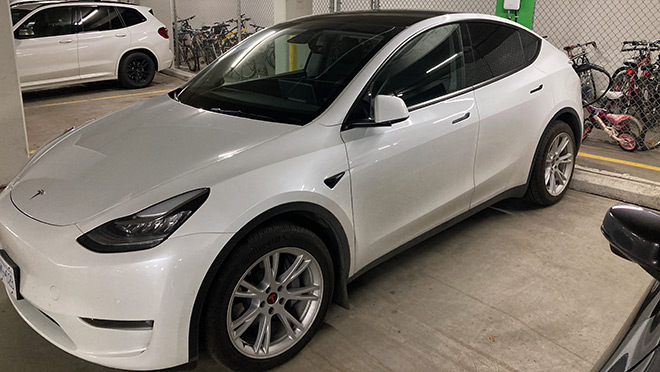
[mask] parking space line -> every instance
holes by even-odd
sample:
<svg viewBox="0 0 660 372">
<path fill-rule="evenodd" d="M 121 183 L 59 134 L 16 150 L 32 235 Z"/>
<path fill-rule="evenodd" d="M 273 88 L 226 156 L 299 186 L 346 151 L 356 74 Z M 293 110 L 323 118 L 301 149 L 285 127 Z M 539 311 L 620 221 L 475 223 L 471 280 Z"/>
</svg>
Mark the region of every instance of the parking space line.
<svg viewBox="0 0 660 372">
<path fill-rule="evenodd" d="M 652 170 L 660 172 L 660 167 L 639 163 L 613 158 L 606 157 L 582 152 L 578 152 L 578 156 L 614 163 L 622 164 L 640 168 Z"/>
<path fill-rule="evenodd" d="M 88 102 L 105 100 L 143 95 L 164 93 L 172 90 L 168 89 L 166 90 L 160 90 L 145 92 L 136 93 L 120 95 L 103 97 L 94 98 L 82 100 L 54 103 L 41 105 L 30 107 L 25 108 L 37 108 L 58 106 L 65 105 L 80 103 Z"/>
</svg>

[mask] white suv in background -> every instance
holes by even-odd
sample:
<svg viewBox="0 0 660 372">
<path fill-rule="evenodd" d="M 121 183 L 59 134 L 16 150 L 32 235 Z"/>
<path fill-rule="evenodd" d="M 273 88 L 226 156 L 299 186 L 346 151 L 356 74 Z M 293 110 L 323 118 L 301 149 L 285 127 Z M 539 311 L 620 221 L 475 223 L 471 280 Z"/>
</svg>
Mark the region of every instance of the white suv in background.
<svg viewBox="0 0 660 372">
<path fill-rule="evenodd" d="M 173 55 L 169 47 L 168 29 L 151 12 L 150 8 L 115 2 L 61 2 L 40 1 L 12 5 L 11 12 L 19 77 L 23 90 L 75 83 L 117 79 L 127 88 L 141 88 L 150 84 L 156 72 L 172 66 Z"/>
</svg>

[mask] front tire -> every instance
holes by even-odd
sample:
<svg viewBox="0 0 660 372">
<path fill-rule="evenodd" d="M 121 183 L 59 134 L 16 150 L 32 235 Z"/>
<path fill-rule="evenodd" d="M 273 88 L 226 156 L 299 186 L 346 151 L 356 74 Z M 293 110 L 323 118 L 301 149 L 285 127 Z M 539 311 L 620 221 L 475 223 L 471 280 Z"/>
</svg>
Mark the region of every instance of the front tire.
<svg viewBox="0 0 660 372">
<path fill-rule="evenodd" d="M 132 89 L 142 88 L 147 86 L 152 82 L 156 72 L 156 67 L 154 62 L 147 54 L 140 52 L 133 52 L 122 59 L 119 68 L 119 80 L 122 85 L 127 88 Z"/>
<path fill-rule="evenodd" d="M 548 206 L 556 203 L 562 198 L 566 191 L 573 174 L 576 154 L 575 137 L 569 125 L 563 121 L 555 120 L 546 130 L 541 138 L 532 166 L 532 172 L 526 196 L 530 201 L 543 206 Z"/>
<path fill-rule="evenodd" d="M 326 247 L 319 237 L 307 229 L 288 223 L 279 223 L 258 230 L 237 247 L 228 258 L 211 291 L 204 317 L 205 339 L 208 351 L 215 361 L 237 371 L 255 371 L 271 369 L 293 358 L 309 341 L 321 325 L 331 299 L 334 286 L 334 276 L 332 262 Z"/>
</svg>

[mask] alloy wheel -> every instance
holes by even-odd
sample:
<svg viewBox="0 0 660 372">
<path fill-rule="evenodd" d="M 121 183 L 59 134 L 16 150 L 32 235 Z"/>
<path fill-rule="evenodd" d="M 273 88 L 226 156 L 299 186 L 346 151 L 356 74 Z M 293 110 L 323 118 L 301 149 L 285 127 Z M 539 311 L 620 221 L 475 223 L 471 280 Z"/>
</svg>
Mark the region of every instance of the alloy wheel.
<svg viewBox="0 0 660 372">
<path fill-rule="evenodd" d="M 557 135 L 551 143 L 547 152 L 545 163 L 545 175 L 544 179 L 547 192 L 552 196 L 556 196 L 561 194 L 567 186 L 571 177 L 574 166 L 574 147 L 573 142 L 567 133 L 562 132 Z"/>
<path fill-rule="evenodd" d="M 320 265 L 314 257 L 302 248 L 288 247 L 272 251 L 258 259 L 243 275 L 233 290 L 227 314 L 227 328 L 231 342 L 240 353 L 251 358 L 262 359 L 271 358 L 285 352 L 294 346 L 311 327 L 318 314 L 323 297 L 323 277 Z"/>
</svg>

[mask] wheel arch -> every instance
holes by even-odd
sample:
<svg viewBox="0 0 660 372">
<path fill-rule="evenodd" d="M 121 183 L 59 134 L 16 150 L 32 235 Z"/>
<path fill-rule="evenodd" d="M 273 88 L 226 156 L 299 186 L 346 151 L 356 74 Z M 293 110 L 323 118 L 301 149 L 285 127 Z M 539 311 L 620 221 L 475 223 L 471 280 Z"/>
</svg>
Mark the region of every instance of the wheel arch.
<svg viewBox="0 0 660 372">
<path fill-rule="evenodd" d="M 560 120 L 566 122 L 571 128 L 573 132 L 575 138 L 576 146 L 576 151 L 578 151 L 581 145 L 582 133 L 582 123 L 579 115 L 574 109 L 570 107 L 566 107 L 559 111 L 555 115 L 551 120 L 546 127 L 546 130 L 554 120 Z"/>
<path fill-rule="evenodd" d="M 126 50 L 122 52 L 121 56 L 118 61 L 115 72 L 117 77 L 119 77 L 119 69 L 124 59 L 129 55 L 133 53 L 140 52 L 145 53 L 154 63 L 156 72 L 159 71 L 159 62 L 157 57 L 155 53 L 149 49 L 144 47 L 135 48 Z"/>
<path fill-rule="evenodd" d="M 538 138 L 536 148 L 530 166 L 527 177 L 527 182 L 526 184 L 529 188 L 534 166 L 534 160 L 537 157 L 540 150 L 540 142 L 544 134 L 551 126 L 554 121 L 560 120 L 568 124 L 574 135 L 576 147 L 576 151 L 578 151 L 581 145 L 582 133 L 582 123 L 579 115 L 573 107 L 566 107 L 554 113 L 555 114 L 546 125 Z"/>
<path fill-rule="evenodd" d="M 205 276 L 194 303 L 190 321 L 189 338 L 189 363 L 196 363 L 199 355 L 200 345 L 201 322 L 206 300 L 211 287 L 220 269 L 232 251 L 252 232 L 259 227 L 281 220 L 287 220 L 310 230 L 319 236 L 326 244 L 333 262 L 335 278 L 333 301 L 343 307 L 348 308 L 347 285 L 348 274 L 350 269 L 350 249 L 347 235 L 338 219 L 324 207 L 308 202 L 293 202 L 274 207 L 262 213 L 247 223 L 236 233 L 232 237 L 216 257 Z"/>
</svg>

